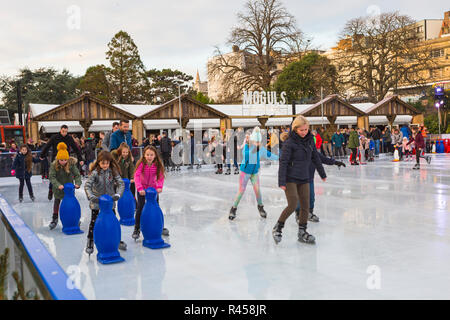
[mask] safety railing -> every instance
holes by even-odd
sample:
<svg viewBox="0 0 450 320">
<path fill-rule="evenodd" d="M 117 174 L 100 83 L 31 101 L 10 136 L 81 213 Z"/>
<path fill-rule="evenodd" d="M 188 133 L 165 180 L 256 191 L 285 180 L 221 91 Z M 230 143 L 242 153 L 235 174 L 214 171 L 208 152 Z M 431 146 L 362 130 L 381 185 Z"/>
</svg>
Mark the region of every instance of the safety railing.
<svg viewBox="0 0 450 320">
<path fill-rule="evenodd" d="M 22 219 L 1 195 L 0 196 L 0 281 L 0 299 L 7 300 L 86 300 L 81 292 L 72 285 L 70 280 L 64 271 L 50 254 L 33 231 L 26 225 Z"/>
</svg>

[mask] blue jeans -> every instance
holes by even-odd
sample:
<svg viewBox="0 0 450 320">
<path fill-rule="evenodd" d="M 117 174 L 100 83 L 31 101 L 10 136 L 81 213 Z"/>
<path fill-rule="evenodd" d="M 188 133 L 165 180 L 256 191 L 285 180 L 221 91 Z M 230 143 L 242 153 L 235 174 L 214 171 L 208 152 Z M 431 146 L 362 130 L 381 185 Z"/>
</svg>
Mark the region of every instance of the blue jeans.
<svg viewBox="0 0 450 320">
<path fill-rule="evenodd" d="M 314 186 L 314 181 L 311 181 L 310 184 L 310 210 L 312 211 L 314 208 L 315 199 Z M 300 209 L 300 200 L 297 205 L 296 211 L 299 211 Z"/>
<path fill-rule="evenodd" d="M 375 155 L 378 155 L 380 152 L 380 141 L 378 140 L 376 140 L 374 141 L 375 145 Z"/>
</svg>

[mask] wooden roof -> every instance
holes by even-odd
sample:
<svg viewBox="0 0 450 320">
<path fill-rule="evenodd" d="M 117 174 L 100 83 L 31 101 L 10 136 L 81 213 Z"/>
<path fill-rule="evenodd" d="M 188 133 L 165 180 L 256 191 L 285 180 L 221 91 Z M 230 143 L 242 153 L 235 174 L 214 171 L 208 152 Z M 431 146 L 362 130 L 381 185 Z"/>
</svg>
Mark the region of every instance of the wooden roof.
<svg viewBox="0 0 450 320">
<path fill-rule="evenodd" d="M 394 115 L 416 115 L 421 113 L 417 109 L 400 99 L 397 95 L 393 95 L 385 98 L 370 108 L 370 109 L 366 110 L 366 114 L 371 115 L 387 115 L 385 116 Z"/>
<path fill-rule="evenodd" d="M 34 117 L 33 121 L 79 121 L 102 120 L 116 120 L 124 118 L 130 120 L 137 118 L 134 115 L 97 98 L 90 96 L 89 92 L 85 92 L 79 97 L 69 101 L 46 112 Z"/>
<path fill-rule="evenodd" d="M 334 94 L 326 97 L 322 100 L 318 102 L 310 107 L 302 111 L 300 114 L 304 116 L 314 117 L 318 117 L 322 116 L 322 109 L 321 107 L 323 103 L 323 117 L 344 116 L 360 116 L 364 115 L 364 112 L 348 103 L 338 96 L 339 95 Z"/>
<path fill-rule="evenodd" d="M 190 97 L 186 94 L 181 95 L 181 119 L 206 119 L 229 118 L 229 116 L 194 99 Z M 156 109 L 145 114 L 139 117 L 146 120 L 163 119 L 180 119 L 180 113 L 179 98 L 177 97 L 165 103 Z"/>
</svg>

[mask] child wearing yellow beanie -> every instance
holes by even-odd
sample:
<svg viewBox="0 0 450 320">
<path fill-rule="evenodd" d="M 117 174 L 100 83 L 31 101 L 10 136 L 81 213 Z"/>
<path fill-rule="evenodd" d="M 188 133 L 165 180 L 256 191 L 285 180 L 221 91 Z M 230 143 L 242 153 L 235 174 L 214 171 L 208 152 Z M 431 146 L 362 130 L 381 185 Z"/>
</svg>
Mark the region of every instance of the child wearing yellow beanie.
<svg viewBox="0 0 450 320">
<path fill-rule="evenodd" d="M 77 190 L 81 185 L 81 176 L 76 164 L 77 164 L 77 159 L 70 157 L 65 143 L 61 142 L 56 146 L 58 151 L 55 159 L 51 165 L 49 176 L 50 183 L 51 181 L 54 197 L 54 201 L 52 221 L 49 225 L 50 229 L 54 229 L 58 222 L 59 205 L 64 197 L 64 184 L 72 182 Z"/>
</svg>

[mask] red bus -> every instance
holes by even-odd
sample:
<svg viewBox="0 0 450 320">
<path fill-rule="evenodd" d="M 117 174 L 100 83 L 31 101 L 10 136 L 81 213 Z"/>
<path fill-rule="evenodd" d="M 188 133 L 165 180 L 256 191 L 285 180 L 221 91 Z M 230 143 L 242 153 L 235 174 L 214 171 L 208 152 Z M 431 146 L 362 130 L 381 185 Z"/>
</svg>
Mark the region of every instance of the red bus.
<svg viewBox="0 0 450 320">
<path fill-rule="evenodd" d="M 26 135 L 25 126 L 17 125 L 0 125 L 1 142 L 4 143 L 10 144 L 13 139 L 19 147 L 20 144 L 26 143 Z"/>
</svg>

